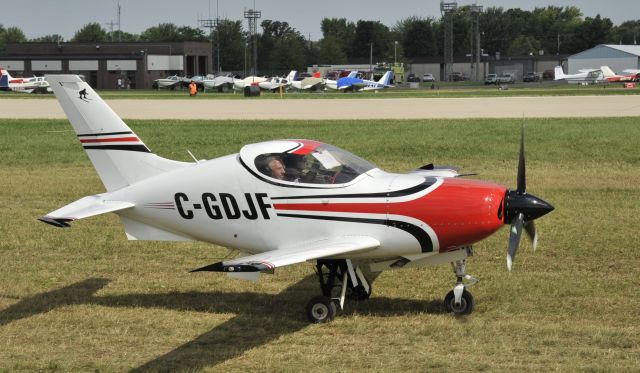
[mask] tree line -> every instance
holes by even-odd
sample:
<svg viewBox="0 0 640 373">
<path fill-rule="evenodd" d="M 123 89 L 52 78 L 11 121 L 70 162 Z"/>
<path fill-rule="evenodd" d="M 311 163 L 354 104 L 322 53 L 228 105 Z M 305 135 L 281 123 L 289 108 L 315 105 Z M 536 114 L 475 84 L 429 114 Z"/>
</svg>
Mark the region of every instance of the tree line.
<svg viewBox="0 0 640 373">
<path fill-rule="evenodd" d="M 349 62 L 365 63 L 373 51 L 373 61 L 400 61 L 409 62 L 424 58 L 434 58 L 443 56 L 444 20 L 440 18 L 412 16 L 401 20 L 390 27 L 378 21 L 362 20 L 351 22 L 344 18 L 326 18 L 321 21 L 322 39 L 315 41 L 308 40 L 297 30 L 284 21 L 264 20 L 260 24 L 262 31 L 258 36 L 258 71 L 265 73 L 283 73 L 291 69 L 301 70 L 312 64 L 341 64 Z M 488 7 L 479 16 L 482 50 L 489 55 L 516 56 L 541 53 L 548 54 L 573 54 L 600 44 L 636 44 L 640 36 L 640 20 L 627 21 L 615 26 L 609 18 L 599 16 L 585 18 L 577 7 L 546 6 L 529 11 L 516 8 Z M 251 47 L 242 20 L 220 20 L 218 28 L 209 34 L 198 28 L 165 23 L 150 27 L 139 34 L 107 30 L 95 22 L 84 25 L 69 42 L 98 42 L 121 41 L 160 42 L 211 41 L 220 51 L 220 68 L 225 71 L 242 71 L 246 60 L 251 61 Z M 474 39 L 470 6 L 461 6 L 453 13 L 454 55 L 460 56 L 469 53 Z M 53 34 L 28 40 L 20 28 L 0 26 L 0 53 L 4 52 L 6 43 L 37 42 L 64 42 L 63 37 Z"/>
</svg>

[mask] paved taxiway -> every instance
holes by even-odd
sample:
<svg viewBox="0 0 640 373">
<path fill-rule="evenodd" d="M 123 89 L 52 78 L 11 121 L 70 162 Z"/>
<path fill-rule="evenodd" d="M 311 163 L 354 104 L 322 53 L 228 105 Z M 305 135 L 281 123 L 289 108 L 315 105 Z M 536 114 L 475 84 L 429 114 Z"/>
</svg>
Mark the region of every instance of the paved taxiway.
<svg viewBox="0 0 640 373">
<path fill-rule="evenodd" d="M 640 116 L 640 95 L 619 96 L 578 96 L 447 98 L 348 99 L 275 99 L 191 100 L 187 99 L 173 100 L 163 100 L 115 99 L 106 101 L 120 117 L 132 119 L 396 119 L 449 118 L 594 117 Z M 66 118 L 56 99 L 0 99 L 0 118 Z"/>
</svg>

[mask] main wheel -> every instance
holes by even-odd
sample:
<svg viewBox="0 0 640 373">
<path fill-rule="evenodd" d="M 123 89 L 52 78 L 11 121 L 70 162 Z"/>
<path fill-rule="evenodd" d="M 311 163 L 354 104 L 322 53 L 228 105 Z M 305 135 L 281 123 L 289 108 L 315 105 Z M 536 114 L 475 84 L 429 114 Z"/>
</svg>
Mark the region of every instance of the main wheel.
<svg viewBox="0 0 640 373">
<path fill-rule="evenodd" d="M 331 321 L 335 318 L 337 311 L 337 307 L 335 303 L 329 298 L 325 296 L 316 296 L 310 300 L 307 304 L 306 308 L 306 312 L 308 320 L 315 323 L 325 323 Z"/>
<path fill-rule="evenodd" d="M 475 307 L 475 302 L 473 297 L 470 292 L 465 289 L 463 292 L 459 305 L 455 305 L 455 296 L 453 290 L 452 290 L 445 296 L 444 303 L 447 312 L 452 312 L 458 315 L 467 315 L 472 313 Z"/>
</svg>

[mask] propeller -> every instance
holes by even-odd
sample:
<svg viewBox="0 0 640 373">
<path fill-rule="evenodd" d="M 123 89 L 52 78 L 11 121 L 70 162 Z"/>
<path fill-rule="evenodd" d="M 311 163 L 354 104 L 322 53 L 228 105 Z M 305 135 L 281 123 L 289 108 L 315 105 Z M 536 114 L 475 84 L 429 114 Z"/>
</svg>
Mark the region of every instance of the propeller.
<svg viewBox="0 0 640 373">
<path fill-rule="evenodd" d="M 550 212 L 555 208 L 552 205 L 533 195 L 526 192 L 526 180 L 524 146 L 524 128 L 522 126 L 519 158 L 517 176 L 517 186 L 516 190 L 508 190 L 505 195 L 504 202 L 505 209 L 504 222 L 511 225 L 507 254 L 507 268 L 511 271 L 515 257 L 520 241 L 523 228 L 525 232 L 532 242 L 533 249 L 535 252 L 538 238 L 534 220 Z"/>
</svg>

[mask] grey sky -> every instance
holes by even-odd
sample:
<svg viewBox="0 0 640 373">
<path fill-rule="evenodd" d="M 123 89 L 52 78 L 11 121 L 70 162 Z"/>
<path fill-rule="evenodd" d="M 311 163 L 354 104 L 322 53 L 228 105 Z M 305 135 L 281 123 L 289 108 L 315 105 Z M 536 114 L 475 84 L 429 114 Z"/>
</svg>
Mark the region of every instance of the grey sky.
<svg viewBox="0 0 640 373">
<path fill-rule="evenodd" d="M 268 19 L 285 21 L 311 39 L 316 40 L 321 37 L 320 20 L 326 17 L 344 17 L 350 20 L 378 20 L 390 27 L 397 21 L 410 16 L 439 17 L 440 0 L 325 0 L 321 1 L 295 0 L 255 0 L 256 9 L 262 11 L 262 19 Z M 85 23 L 98 22 L 108 29 L 107 22 L 116 21 L 116 10 L 117 0 L 2 0 L 0 4 L 1 22 L 5 27 L 18 25 L 29 38 L 59 33 L 68 41 Z M 207 18 L 216 16 L 216 0 L 119 0 L 122 7 L 121 30 L 132 33 L 140 33 L 145 29 L 163 22 L 170 22 L 180 25 L 198 26 L 198 18 Z M 532 0 L 476 0 L 477 4 L 487 7 L 496 6 L 507 8 L 519 7 L 526 10 L 550 5 L 561 6 L 574 5 L 581 9 L 584 15 L 594 17 L 598 14 L 611 19 L 616 25 L 628 20 L 640 19 L 640 0 L 574 0 L 570 1 Z M 253 8 L 254 0 L 218 0 L 219 18 L 243 19 L 243 10 Z M 474 0 L 458 1 L 459 6 L 473 4 Z"/>
</svg>

